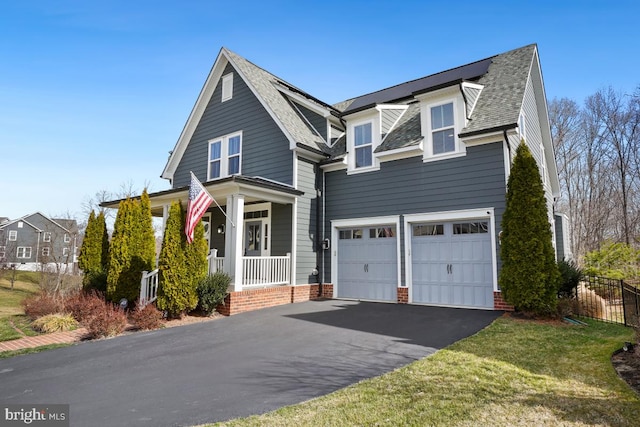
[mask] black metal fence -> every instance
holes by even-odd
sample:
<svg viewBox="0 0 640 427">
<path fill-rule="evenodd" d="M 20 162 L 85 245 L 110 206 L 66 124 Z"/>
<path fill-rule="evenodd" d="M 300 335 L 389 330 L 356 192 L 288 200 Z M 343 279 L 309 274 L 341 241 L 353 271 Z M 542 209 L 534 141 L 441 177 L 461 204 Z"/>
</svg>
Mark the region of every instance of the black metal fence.
<svg viewBox="0 0 640 427">
<path fill-rule="evenodd" d="M 590 276 L 586 276 L 576 290 L 576 311 L 578 315 L 603 321 L 622 324 L 628 326 L 640 327 L 640 289 L 627 283 L 622 280 Z"/>
</svg>

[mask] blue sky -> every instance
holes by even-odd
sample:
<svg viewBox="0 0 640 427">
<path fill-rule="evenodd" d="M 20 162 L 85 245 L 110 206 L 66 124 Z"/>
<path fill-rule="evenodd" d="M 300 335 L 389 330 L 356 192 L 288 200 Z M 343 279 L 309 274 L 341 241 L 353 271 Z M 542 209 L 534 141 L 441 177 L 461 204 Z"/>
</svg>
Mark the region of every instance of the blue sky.
<svg viewBox="0 0 640 427">
<path fill-rule="evenodd" d="M 531 43 L 538 43 L 548 99 L 567 97 L 579 102 L 599 89 L 610 85 L 619 91 L 632 92 L 640 83 L 640 58 L 638 22 L 640 3 L 635 0 L 601 1 L 462 1 L 453 2 L 411 1 L 192 1 L 68 1 L 70 0 L 3 2 L 0 14 L 0 215 L 15 218 L 37 211 L 54 216 L 68 214 L 85 221 L 82 203 L 100 190 L 117 191 L 124 182 L 140 190 L 147 184 L 152 192 L 170 188 L 168 182 L 159 177 L 222 45 L 326 102 L 332 103 L 484 58 Z"/>
</svg>

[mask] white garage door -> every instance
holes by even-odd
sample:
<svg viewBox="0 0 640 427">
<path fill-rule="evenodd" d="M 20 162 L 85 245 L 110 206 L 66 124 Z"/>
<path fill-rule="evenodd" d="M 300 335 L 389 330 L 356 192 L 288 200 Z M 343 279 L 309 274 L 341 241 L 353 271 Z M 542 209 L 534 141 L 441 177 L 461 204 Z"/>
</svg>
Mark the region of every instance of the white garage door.
<svg viewBox="0 0 640 427">
<path fill-rule="evenodd" d="M 353 227 L 339 230 L 338 251 L 338 267 L 337 296 L 340 298 L 359 299 L 377 301 L 397 301 L 397 239 L 395 226 L 360 227 Z"/>
<path fill-rule="evenodd" d="M 474 221 L 462 221 L 418 224 L 412 224 L 411 237 L 412 298 L 412 302 L 436 305 L 483 308 L 493 308 L 493 287 L 491 233 L 488 220 L 476 220 Z"/>
</svg>

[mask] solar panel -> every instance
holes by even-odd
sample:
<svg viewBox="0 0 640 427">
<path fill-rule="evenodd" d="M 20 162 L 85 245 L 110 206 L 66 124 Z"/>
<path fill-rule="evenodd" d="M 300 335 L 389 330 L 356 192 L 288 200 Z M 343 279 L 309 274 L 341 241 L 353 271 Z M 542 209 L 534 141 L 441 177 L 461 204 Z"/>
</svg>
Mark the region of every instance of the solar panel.
<svg viewBox="0 0 640 427">
<path fill-rule="evenodd" d="M 404 83 L 385 89 L 356 98 L 343 113 L 355 111 L 367 106 L 377 104 L 387 103 L 405 98 L 411 97 L 413 93 L 423 91 L 460 80 L 469 80 L 474 79 L 486 74 L 493 58 L 488 58 L 483 60 L 435 74 Z"/>
</svg>

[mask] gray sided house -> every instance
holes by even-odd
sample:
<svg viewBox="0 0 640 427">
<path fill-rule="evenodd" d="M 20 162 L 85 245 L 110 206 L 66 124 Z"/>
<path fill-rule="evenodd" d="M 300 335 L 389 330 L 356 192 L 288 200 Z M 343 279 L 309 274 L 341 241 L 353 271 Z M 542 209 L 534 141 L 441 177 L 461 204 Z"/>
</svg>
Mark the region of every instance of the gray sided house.
<svg viewBox="0 0 640 427">
<path fill-rule="evenodd" d="M 74 271 L 76 260 L 78 227 L 75 220 L 63 219 L 52 219 L 41 213 L 37 212 L 14 220 L 7 220 L 0 224 L 0 267 L 9 268 L 13 267 L 21 270 L 40 271 L 44 270 L 70 272 Z"/>
<path fill-rule="evenodd" d="M 547 195 L 550 228 L 556 234 L 563 226 L 554 221 L 553 203 L 559 188 L 537 45 L 528 46 L 331 105 L 320 100 L 223 47 L 220 52 L 161 176 L 170 181 L 172 189 L 150 195 L 154 215 L 166 217 L 171 201 L 180 200 L 186 209 L 190 172 L 194 173 L 221 207 L 213 205 L 204 217 L 211 252 L 210 269 L 223 269 L 233 277 L 233 295 L 252 291 L 265 294 L 274 287 L 291 287 L 291 301 L 297 301 L 296 290 L 334 298 L 490 309 L 504 308 L 498 287 L 500 225 L 505 206 L 506 185 L 517 145 L 523 140 L 536 158 Z M 116 208 L 118 200 L 103 205 Z"/>
</svg>

